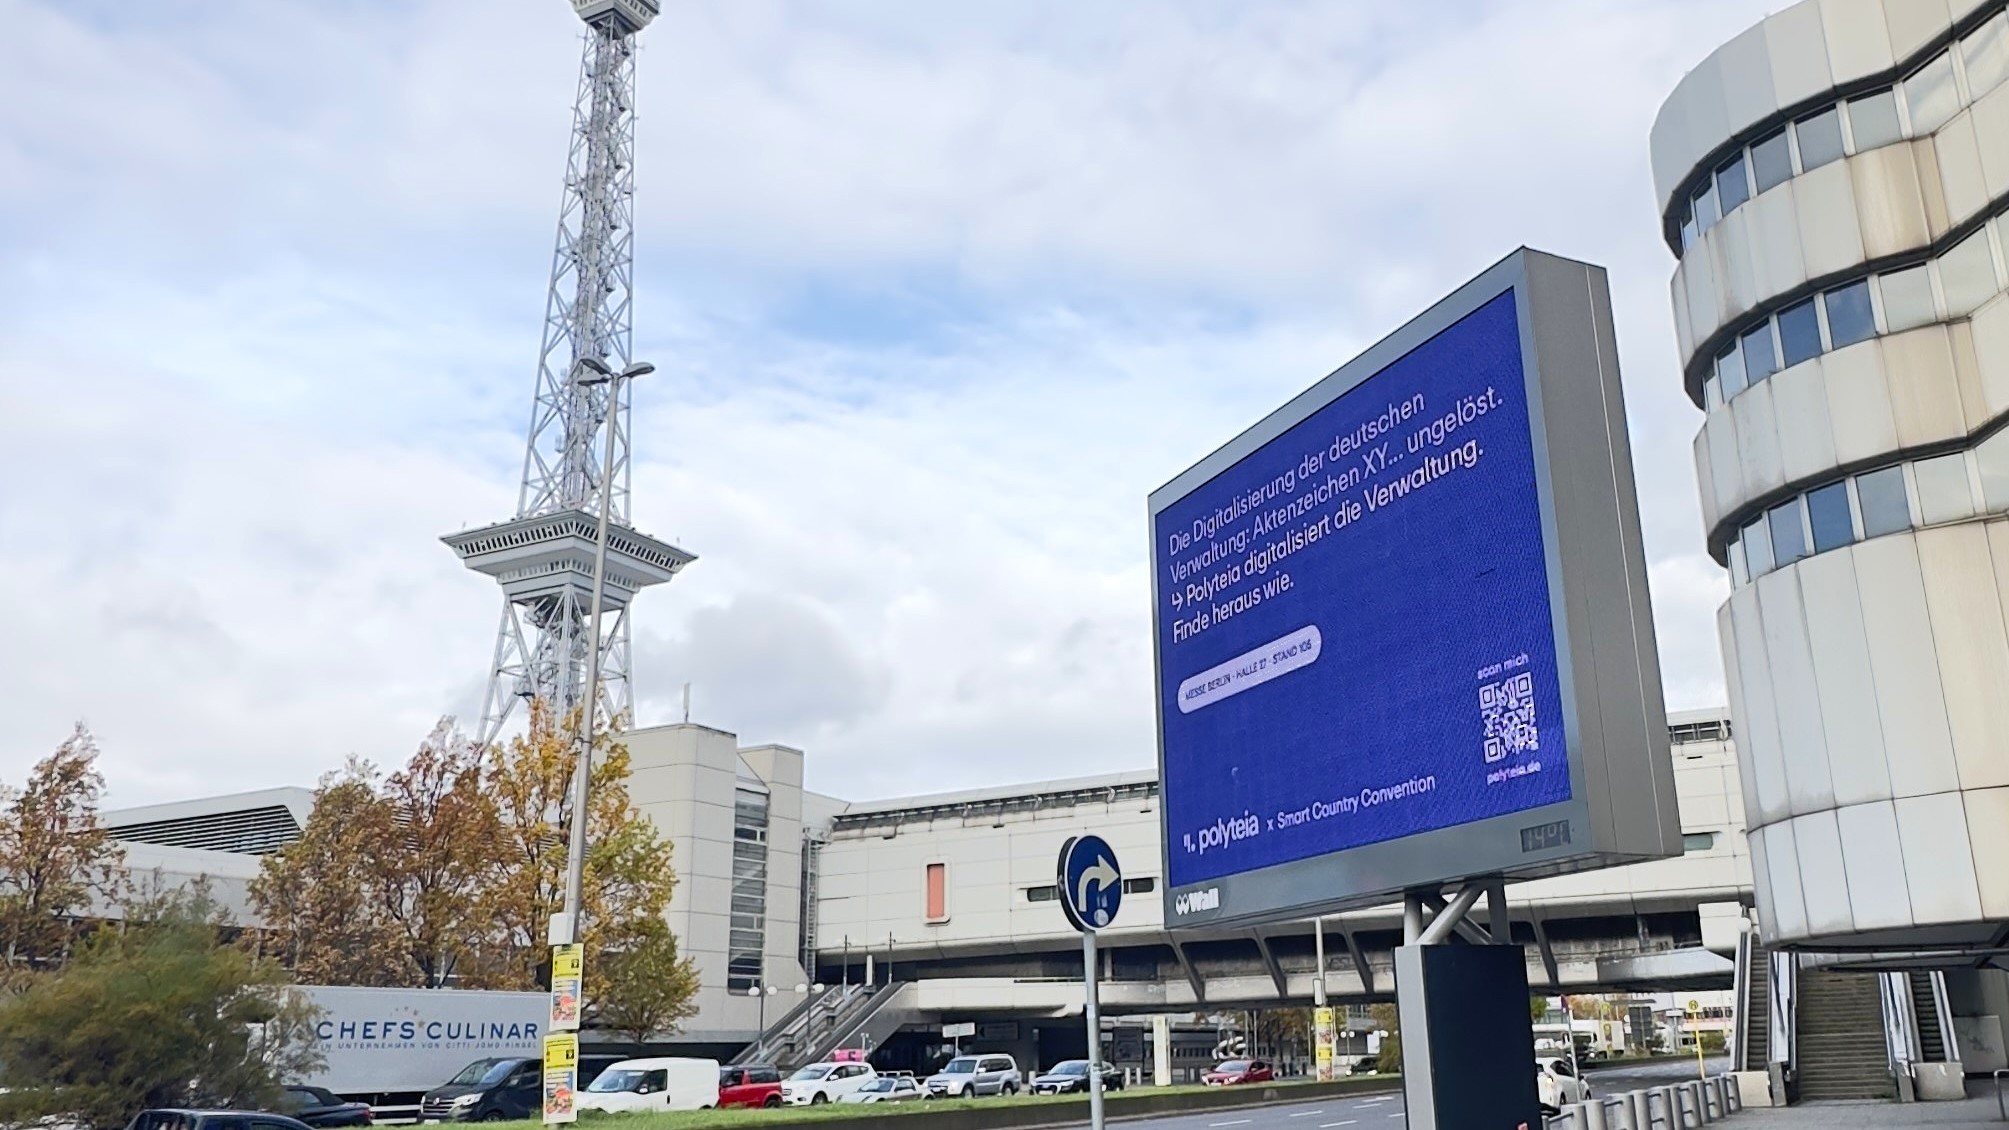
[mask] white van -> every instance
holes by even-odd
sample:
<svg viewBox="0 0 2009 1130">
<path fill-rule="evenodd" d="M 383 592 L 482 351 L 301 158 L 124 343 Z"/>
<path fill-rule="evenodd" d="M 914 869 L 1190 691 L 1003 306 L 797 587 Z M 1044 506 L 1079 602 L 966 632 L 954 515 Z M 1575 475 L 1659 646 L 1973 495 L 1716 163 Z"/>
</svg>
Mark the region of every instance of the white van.
<svg viewBox="0 0 2009 1130">
<path fill-rule="evenodd" d="M 715 1108 L 719 1102 L 719 1063 L 712 1059 L 660 1057 L 625 1060 L 611 1065 L 577 1096 L 576 1109 L 615 1113 L 679 1111 Z"/>
</svg>

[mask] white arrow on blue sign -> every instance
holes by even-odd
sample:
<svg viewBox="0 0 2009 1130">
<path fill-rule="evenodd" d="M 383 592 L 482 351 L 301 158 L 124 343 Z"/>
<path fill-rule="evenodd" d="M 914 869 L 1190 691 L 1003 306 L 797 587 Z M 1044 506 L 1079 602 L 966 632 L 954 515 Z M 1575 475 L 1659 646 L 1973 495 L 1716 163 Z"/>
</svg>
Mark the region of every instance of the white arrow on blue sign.
<svg viewBox="0 0 2009 1130">
<path fill-rule="evenodd" d="M 1113 851 L 1101 837 L 1091 835 L 1071 838 L 1061 847 L 1056 878 L 1063 912 L 1077 930 L 1092 932 L 1111 925 L 1119 909 L 1122 895 L 1122 876 Z"/>
</svg>

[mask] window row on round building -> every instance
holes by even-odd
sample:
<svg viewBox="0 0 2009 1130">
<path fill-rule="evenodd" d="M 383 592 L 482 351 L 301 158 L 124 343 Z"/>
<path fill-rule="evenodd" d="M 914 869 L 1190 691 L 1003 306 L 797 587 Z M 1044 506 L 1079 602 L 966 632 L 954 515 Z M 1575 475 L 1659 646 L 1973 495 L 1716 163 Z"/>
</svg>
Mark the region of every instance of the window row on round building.
<svg viewBox="0 0 2009 1130">
<path fill-rule="evenodd" d="M 1750 199 L 1790 179 L 1844 157 L 1912 138 L 1930 136 L 1960 111 L 2009 79 L 2009 14 L 1999 12 L 1975 30 L 1929 60 L 1895 85 L 1819 107 L 1761 136 L 1696 178 L 1681 204 L 1677 254 L 1684 253 L 1706 231 Z"/>
<path fill-rule="evenodd" d="M 1812 555 L 1846 547 L 1869 538 L 2009 512 L 2009 430 L 2000 430 L 1970 450 L 1903 462 L 1852 475 L 1800 493 L 1747 520 L 1726 547 L 1732 585 L 1740 587 L 1772 571 Z"/>
<path fill-rule="evenodd" d="M 1899 333 L 1925 325 L 1967 317 L 2009 285 L 2009 214 L 1999 215 L 1939 257 L 1910 267 L 1873 273 L 1828 289 L 1744 327 L 1716 354 L 1703 378 L 1703 408 L 1712 410 L 1776 374 L 1822 354 L 1881 335 Z"/>
</svg>

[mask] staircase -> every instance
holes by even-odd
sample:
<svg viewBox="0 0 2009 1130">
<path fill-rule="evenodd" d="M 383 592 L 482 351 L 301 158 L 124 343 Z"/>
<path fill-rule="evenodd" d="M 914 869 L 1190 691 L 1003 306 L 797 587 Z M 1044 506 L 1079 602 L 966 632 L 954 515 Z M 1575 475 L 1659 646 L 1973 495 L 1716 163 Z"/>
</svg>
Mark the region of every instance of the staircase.
<svg viewBox="0 0 2009 1130">
<path fill-rule="evenodd" d="M 1802 969 L 1798 978 L 1796 1053 L 1799 1097 L 1802 1102 L 1837 1100 L 1891 1099 L 1895 1097 L 1884 1033 L 1881 994 L 1876 976 Z"/>
<path fill-rule="evenodd" d="M 909 981 L 877 986 L 847 986 L 817 995 L 777 1020 L 756 1040 L 731 1060 L 732 1064 L 772 1064 L 785 1071 L 824 1060 L 839 1048 L 875 1049 L 912 1019 L 913 986 Z"/>
<path fill-rule="evenodd" d="M 1947 1062 L 1949 1057 L 1941 1029 L 1936 1005 L 1933 980 L 1930 971 L 1910 971 L 1907 976 L 1920 1050 L 1920 1062 L 1933 1063 Z"/>
</svg>

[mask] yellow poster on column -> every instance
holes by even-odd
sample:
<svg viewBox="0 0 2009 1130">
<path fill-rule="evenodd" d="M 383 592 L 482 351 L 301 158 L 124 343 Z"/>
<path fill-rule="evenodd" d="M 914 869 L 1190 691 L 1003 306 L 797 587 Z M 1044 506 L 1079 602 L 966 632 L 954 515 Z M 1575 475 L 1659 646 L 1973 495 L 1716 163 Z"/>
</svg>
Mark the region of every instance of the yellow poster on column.
<svg viewBox="0 0 2009 1130">
<path fill-rule="evenodd" d="M 552 946 L 550 1013 L 549 1032 L 575 1032 L 579 1029 L 583 984 L 583 944 Z"/>
<path fill-rule="evenodd" d="M 543 1070 L 543 1122 L 548 1125 L 576 1122 L 576 1110 L 578 1039 L 576 1033 L 548 1033 L 544 1041 Z"/>
<path fill-rule="evenodd" d="M 1335 1041 L 1335 1011 L 1329 1007 L 1321 1007 L 1314 1010 L 1314 1038 L 1316 1077 L 1321 1082 L 1331 1081 L 1335 1075 L 1334 1063 Z"/>
</svg>

